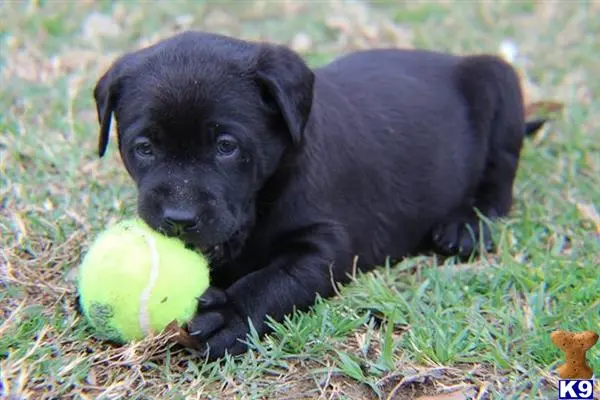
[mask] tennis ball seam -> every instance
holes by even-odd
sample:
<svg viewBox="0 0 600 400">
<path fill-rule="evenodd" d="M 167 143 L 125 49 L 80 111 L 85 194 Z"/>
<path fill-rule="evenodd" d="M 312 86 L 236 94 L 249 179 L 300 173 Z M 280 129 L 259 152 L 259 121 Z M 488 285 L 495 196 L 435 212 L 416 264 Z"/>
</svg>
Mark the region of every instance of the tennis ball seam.
<svg viewBox="0 0 600 400">
<path fill-rule="evenodd" d="M 151 332 L 151 327 L 149 307 L 150 298 L 159 276 L 160 258 L 154 238 L 142 230 L 136 227 L 135 230 L 144 240 L 150 251 L 150 260 L 151 258 L 150 273 L 148 283 L 142 291 L 139 298 L 139 322 L 140 328 L 147 337 Z"/>
</svg>

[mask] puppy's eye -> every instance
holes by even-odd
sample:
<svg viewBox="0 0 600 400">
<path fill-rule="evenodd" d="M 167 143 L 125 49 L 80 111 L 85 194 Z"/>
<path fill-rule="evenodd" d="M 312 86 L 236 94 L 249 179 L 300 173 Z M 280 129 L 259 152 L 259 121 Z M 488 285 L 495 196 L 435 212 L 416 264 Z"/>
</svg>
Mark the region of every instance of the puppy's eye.
<svg viewBox="0 0 600 400">
<path fill-rule="evenodd" d="M 239 147 L 237 141 L 232 136 L 228 135 L 222 135 L 217 139 L 216 144 L 216 152 L 218 156 L 223 157 L 230 157 L 235 155 L 239 152 Z"/>
<path fill-rule="evenodd" d="M 154 156 L 154 150 L 152 145 L 149 140 L 143 139 L 137 142 L 134 147 L 134 150 L 137 156 L 140 158 L 146 159 Z"/>
</svg>

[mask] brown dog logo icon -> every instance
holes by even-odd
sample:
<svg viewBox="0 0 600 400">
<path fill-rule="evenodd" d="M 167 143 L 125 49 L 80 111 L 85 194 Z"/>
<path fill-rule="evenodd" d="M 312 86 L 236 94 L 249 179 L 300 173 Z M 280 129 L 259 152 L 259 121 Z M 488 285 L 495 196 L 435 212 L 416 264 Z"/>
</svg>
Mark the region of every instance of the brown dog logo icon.
<svg viewBox="0 0 600 400">
<path fill-rule="evenodd" d="M 561 379 L 591 379 L 594 375 L 592 369 L 587 363 L 586 356 L 586 352 L 595 345 L 599 338 L 596 332 L 588 331 L 577 333 L 558 330 L 551 333 L 551 341 L 565 354 L 565 363 L 558 367 L 557 371 Z"/>
</svg>

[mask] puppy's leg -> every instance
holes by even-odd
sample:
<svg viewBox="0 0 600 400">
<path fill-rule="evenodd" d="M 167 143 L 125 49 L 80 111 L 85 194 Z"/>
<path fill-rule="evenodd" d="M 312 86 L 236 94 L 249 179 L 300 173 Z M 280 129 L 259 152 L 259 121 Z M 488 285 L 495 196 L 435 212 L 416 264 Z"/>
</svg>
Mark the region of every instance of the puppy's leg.
<svg viewBox="0 0 600 400">
<path fill-rule="evenodd" d="M 475 179 L 476 184 L 465 202 L 441 224 L 433 230 L 433 239 L 438 251 L 448 254 L 457 254 L 462 257 L 467 257 L 482 244 L 486 251 L 493 250 L 493 243 L 489 227 L 480 219 L 475 210 L 490 220 L 505 216 L 509 213 L 513 199 L 513 185 L 518 166 L 523 139 L 527 129 L 524 118 L 524 107 L 520 83 L 517 75 L 511 66 L 501 59 L 494 56 L 481 55 L 466 58 L 457 69 L 456 80 L 469 108 L 469 116 L 473 132 L 472 147 L 478 153 L 473 155 L 474 170 L 480 173 Z"/>
<path fill-rule="evenodd" d="M 193 347 L 202 349 L 210 360 L 222 357 L 226 352 L 232 356 L 247 351 L 246 338 L 249 331 L 249 319 L 260 337 L 268 331 L 267 316 L 279 322 L 286 315 L 296 310 L 303 310 L 314 304 L 317 294 L 324 298 L 331 296 L 334 292 L 333 282 L 343 283 L 349 280 L 345 272 L 351 267 L 350 261 L 345 265 L 339 255 L 349 254 L 348 237 L 341 229 L 325 223 L 296 228 L 292 234 L 283 236 L 282 241 L 272 246 L 280 250 L 265 267 L 244 276 L 224 291 L 214 288 L 209 289 L 199 300 L 199 309 L 197 314 L 186 326 L 195 343 Z"/>
</svg>

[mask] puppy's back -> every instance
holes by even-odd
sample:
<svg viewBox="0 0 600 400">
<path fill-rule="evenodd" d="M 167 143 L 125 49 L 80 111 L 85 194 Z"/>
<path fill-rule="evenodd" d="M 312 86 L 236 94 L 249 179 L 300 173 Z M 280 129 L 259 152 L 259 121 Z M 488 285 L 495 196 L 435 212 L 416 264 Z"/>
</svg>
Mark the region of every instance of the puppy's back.
<svg viewBox="0 0 600 400">
<path fill-rule="evenodd" d="M 461 58 L 453 55 L 420 50 L 388 49 L 371 49 L 348 54 L 323 67 L 315 69 L 317 80 L 321 79 L 336 87 L 336 91 L 356 107 L 384 116 L 403 114 L 401 119 L 408 121 L 413 116 L 442 119 L 451 124 L 455 118 L 462 118 L 455 112 L 465 101 L 455 83 L 454 75 Z"/>
<path fill-rule="evenodd" d="M 423 50 L 401 49 L 373 49 L 359 51 L 345 55 L 322 67 L 316 69 L 317 75 L 327 76 L 328 80 L 336 81 L 345 86 L 352 86 L 363 82 L 372 86 L 384 81 L 389 85 L 419 83 L 424 86 L 431 85 L 441 89 L 450 83 L 453 69 L 460 62 L 461 57 L 449 54 Z"/>
<path fill-rule="evenodd" d="M 358 152 L 393 152 L 405 163 L 415 163 L 415 167 L 425 159 L 443 160 L 450 156 L 470 153 L 465 146 L 471 133 L 468 118 L 466 101 L 456 83 L 455 74 L 462 57 L 426 51 L 393 49 L 377 49 L 358 52 L 343 56 L 328 65 L 316 69 L 315 100 L 318 112 L 331 114 L 320 124 L 336 124 L 340 119 L 344 120 L 345 129 L 329 129 L 327 136 L 343 136 L 334 139 L 340 144 L 346 142 L 346 149 L 354 149 Z M 461 159 L 451 164 L 462 164 Z M 388 170 L 392 167 L 388 165 L 383 168 Z M 358 143 L 362 144 L 361 149 L 357 148 Z M 428 155 L 418 154 L 427 151 Z"/>
<path fill-rule="evenodd" d="M 482 150 L 472 148 L 471 132 L 466 104 L 453 78 L 454 70 L 461 58 L 421 51 L 387 50 L 370 50 L 348 55 L 314 71 L 316 76 L 313 109 L 305 135 L 304 174 L 316 194 L 304 193 L 316 205 L 323 198 L 329 199 L 330 212 L 340 221 L 345 221 L 348 231 L 353 233 L 353 245 L 366 263 L 377 262 L 379 256 L 393 249 L 394 255 L 405 253 L 414 247 L 433 223 L 462 201 L 470 183 L 472 153 Z M 355 210 L 370 210 L 369 216 L 360 217 Z"/>
</svg>

